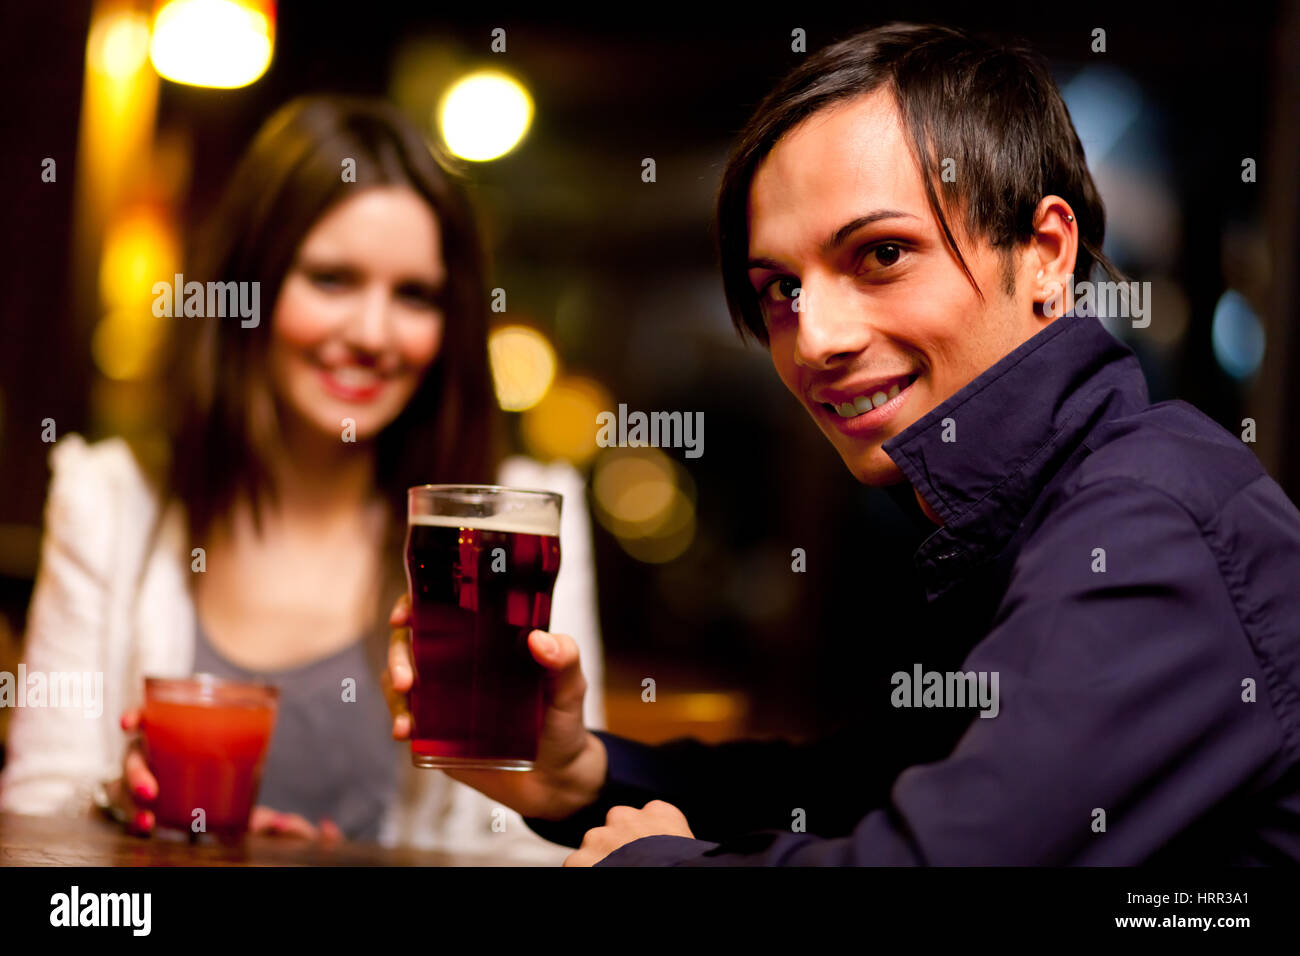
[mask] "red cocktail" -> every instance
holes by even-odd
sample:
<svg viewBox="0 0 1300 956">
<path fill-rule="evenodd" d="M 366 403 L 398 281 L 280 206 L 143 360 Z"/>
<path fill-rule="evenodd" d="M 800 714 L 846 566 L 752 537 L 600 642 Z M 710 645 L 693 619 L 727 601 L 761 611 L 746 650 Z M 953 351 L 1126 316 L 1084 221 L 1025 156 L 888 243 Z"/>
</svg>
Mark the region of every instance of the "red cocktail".
<svg viewBox="0 0 1300 956">
<path fill-rule="evenodd" d="M 147 678 L 142 727 L 147 762 L 159 785 L 154 810 L 157 825 L 194 832 L 209 832 L 228 838 L 241 836 L 247 829 L 275 719 L 278 693 L 274 686 L 226 681 L 206 675 L 177 679 Z"/>
</svg>

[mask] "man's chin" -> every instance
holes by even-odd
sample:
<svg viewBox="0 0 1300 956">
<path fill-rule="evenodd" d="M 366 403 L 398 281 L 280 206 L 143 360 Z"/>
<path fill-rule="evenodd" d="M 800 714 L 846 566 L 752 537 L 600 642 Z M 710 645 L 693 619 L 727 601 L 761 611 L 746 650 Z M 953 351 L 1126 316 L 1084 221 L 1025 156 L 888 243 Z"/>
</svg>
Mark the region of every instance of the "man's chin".
<svg viewBox="0 0 1300 956">
<path fill-rule="evenodd" d="M 841 450 L 841 457 L 857 481 L 871 487 L 882 487 L 897 484 L 907 479 L 895 463 L 878 446 L 865 454 L 859 452 L 851 454 Z"/>
</svg>

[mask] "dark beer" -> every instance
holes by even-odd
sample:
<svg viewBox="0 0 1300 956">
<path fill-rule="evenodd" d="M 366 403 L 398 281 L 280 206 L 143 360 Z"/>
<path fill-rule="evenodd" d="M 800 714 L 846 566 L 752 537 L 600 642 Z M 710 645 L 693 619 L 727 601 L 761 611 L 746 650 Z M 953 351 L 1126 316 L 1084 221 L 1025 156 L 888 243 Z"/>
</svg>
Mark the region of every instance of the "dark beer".
<svg viewBox="0 0 1300 956">
<path fill-rule="evenodd" d="M 470 766 L 529 769 L 536 757 L 544 706 L 544 670 L 527 648 L 527 636 L 534 629 L 549 629 L 552 591 L 559 567 L 560 547 L 557 535 L 535 533 L 546 523 L 510 522 L 507 515 L 478 518 L 425 515 L 410 517 L 406 551 L 407 573 L 412 602 L 411 639 L 415 675 L 410 697 L 413 762 L 422 767 Z"/>
</svg>

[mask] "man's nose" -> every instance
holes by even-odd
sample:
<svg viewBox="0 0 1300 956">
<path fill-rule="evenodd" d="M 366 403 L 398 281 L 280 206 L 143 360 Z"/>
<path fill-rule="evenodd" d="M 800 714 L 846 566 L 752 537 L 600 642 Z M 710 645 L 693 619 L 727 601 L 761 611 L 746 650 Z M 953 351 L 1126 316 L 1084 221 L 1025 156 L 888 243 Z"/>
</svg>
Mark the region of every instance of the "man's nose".
<svg viewBox="0 0 1300 956">
<path fill-rule="evenodd" d="M 872 336 L 870 325 L 836 284 L 815 282 L 803 284 L 798 298 L 797 325 L 794 359 L 795 363 L 810 369 L 823 370 L 832 368 L 851 360 L 869 346 Z"/>
</svg>

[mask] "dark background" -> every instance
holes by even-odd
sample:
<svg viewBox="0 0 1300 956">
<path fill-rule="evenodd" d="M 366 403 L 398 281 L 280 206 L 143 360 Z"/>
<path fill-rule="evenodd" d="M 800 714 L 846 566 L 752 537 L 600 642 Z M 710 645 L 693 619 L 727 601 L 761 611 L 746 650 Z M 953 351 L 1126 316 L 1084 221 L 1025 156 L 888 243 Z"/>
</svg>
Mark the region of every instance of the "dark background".
<svg viewBox="0 0 1300 956">
<path fill-rule="evenodd" d="M 509 47 L 500 64 L 529 82 L 538 110 L 528 139 L 514 153 L 475 172 L 495 265 L 492 283 L 510 288 L 512 304 L 548 330 L 568 369 L 596 378 L 628 408 L 704 411 L 707 427 L 704 457 L 681 460 L 697 487 L 697 531 L 690 549 L 666 565 L 641 564 L 594 521 L 609 699 L 635 700 L 644 676 L 656 677 L 661 698 L 688 689 L 732 691 L 749 708 L 726 731 L 804 735 L 828 727 L 849 706 L 890 647 L 906 644 L 912 607 L 921 599 L 908 559 L 917 533 L 884 493 L 860 487 L 777 379 L 762 348 L 742 346 L 729 325 L 714 259 L 711 204 L 729 144 L 763 93 L 801 58 L 790 50 L 790 29 L 805 28 L 809 50 L 884 20 L 822 4 L 734 18 L 632 5 L 592 18 L 541 19 L 482 6 L 284 3 L 279 7 L 274 61 L 262 80 L 234 92 L 161 84 L 157 127 L 190 143 L 193 158 L 183 212 L 186 223 L 201 221 L 250 136 L 273 109 L 296 94 L 322 90 L 391 96 L 397 60 L 421 42 L 447 45 L 486 63 L 491 28 L 506 27 Z M 952 4 L 909 4 L 903 17 L 1021 35 L 1048 58 L 1062 87 L 1097 67 L 1131 85 L 1142 106 L 1103 162 L 1090 159 L 1113 223 L 1131 217 L 1131 229 L 1108 229 L 1106 250 L 1133 279 L 1158 278 L 1155 327 L 1165 306 L 1186 320 L 1172 342 L 1127 333 L 1148 374 L 1153 401 L 1181 397 L 1235 433 L 1247 414 L 1259 422 L 1257 453 L 1294 500 L 1300 499 L 1295 323 L 1300 21 L 1296 6 L 1234 4 L 1209 17 L 1136 10 L 1129 4 L 981 8 Z M 89 5 L 70 3 L 5 9 L 9 99 L 4 113 L 4 281 L 0 290 L 0 607 L 14 644 L 21 633 L 36 560 L 50 446 L 39 441 L 41 419 L 53 417 L 60 431 L 104 437 L 88 341 L 95 321 L 72 273 L 73 183 Z M 1246 296 L 1268 335 L 1263 367 L 1251 379 L 1235 381 L 1216 362 L 1209 331 L 1217 300 L 1230 287 Z M 1175 225 L 1143 237 L 1148 201 Z M 43 156 L 60 157 L 59 185 L 39 181 Z M 1259 182 L 1240 181 L 1244 156 L 1259 159 Z M 1090 53 L 1092 28 L 1107 30 L 1108 53 Z M 657 184 L 642 184 L 640 161 L 656 157 Z M 789 570 L 795 546 L 808 553 L 807 573 Z"/>
</svg>

